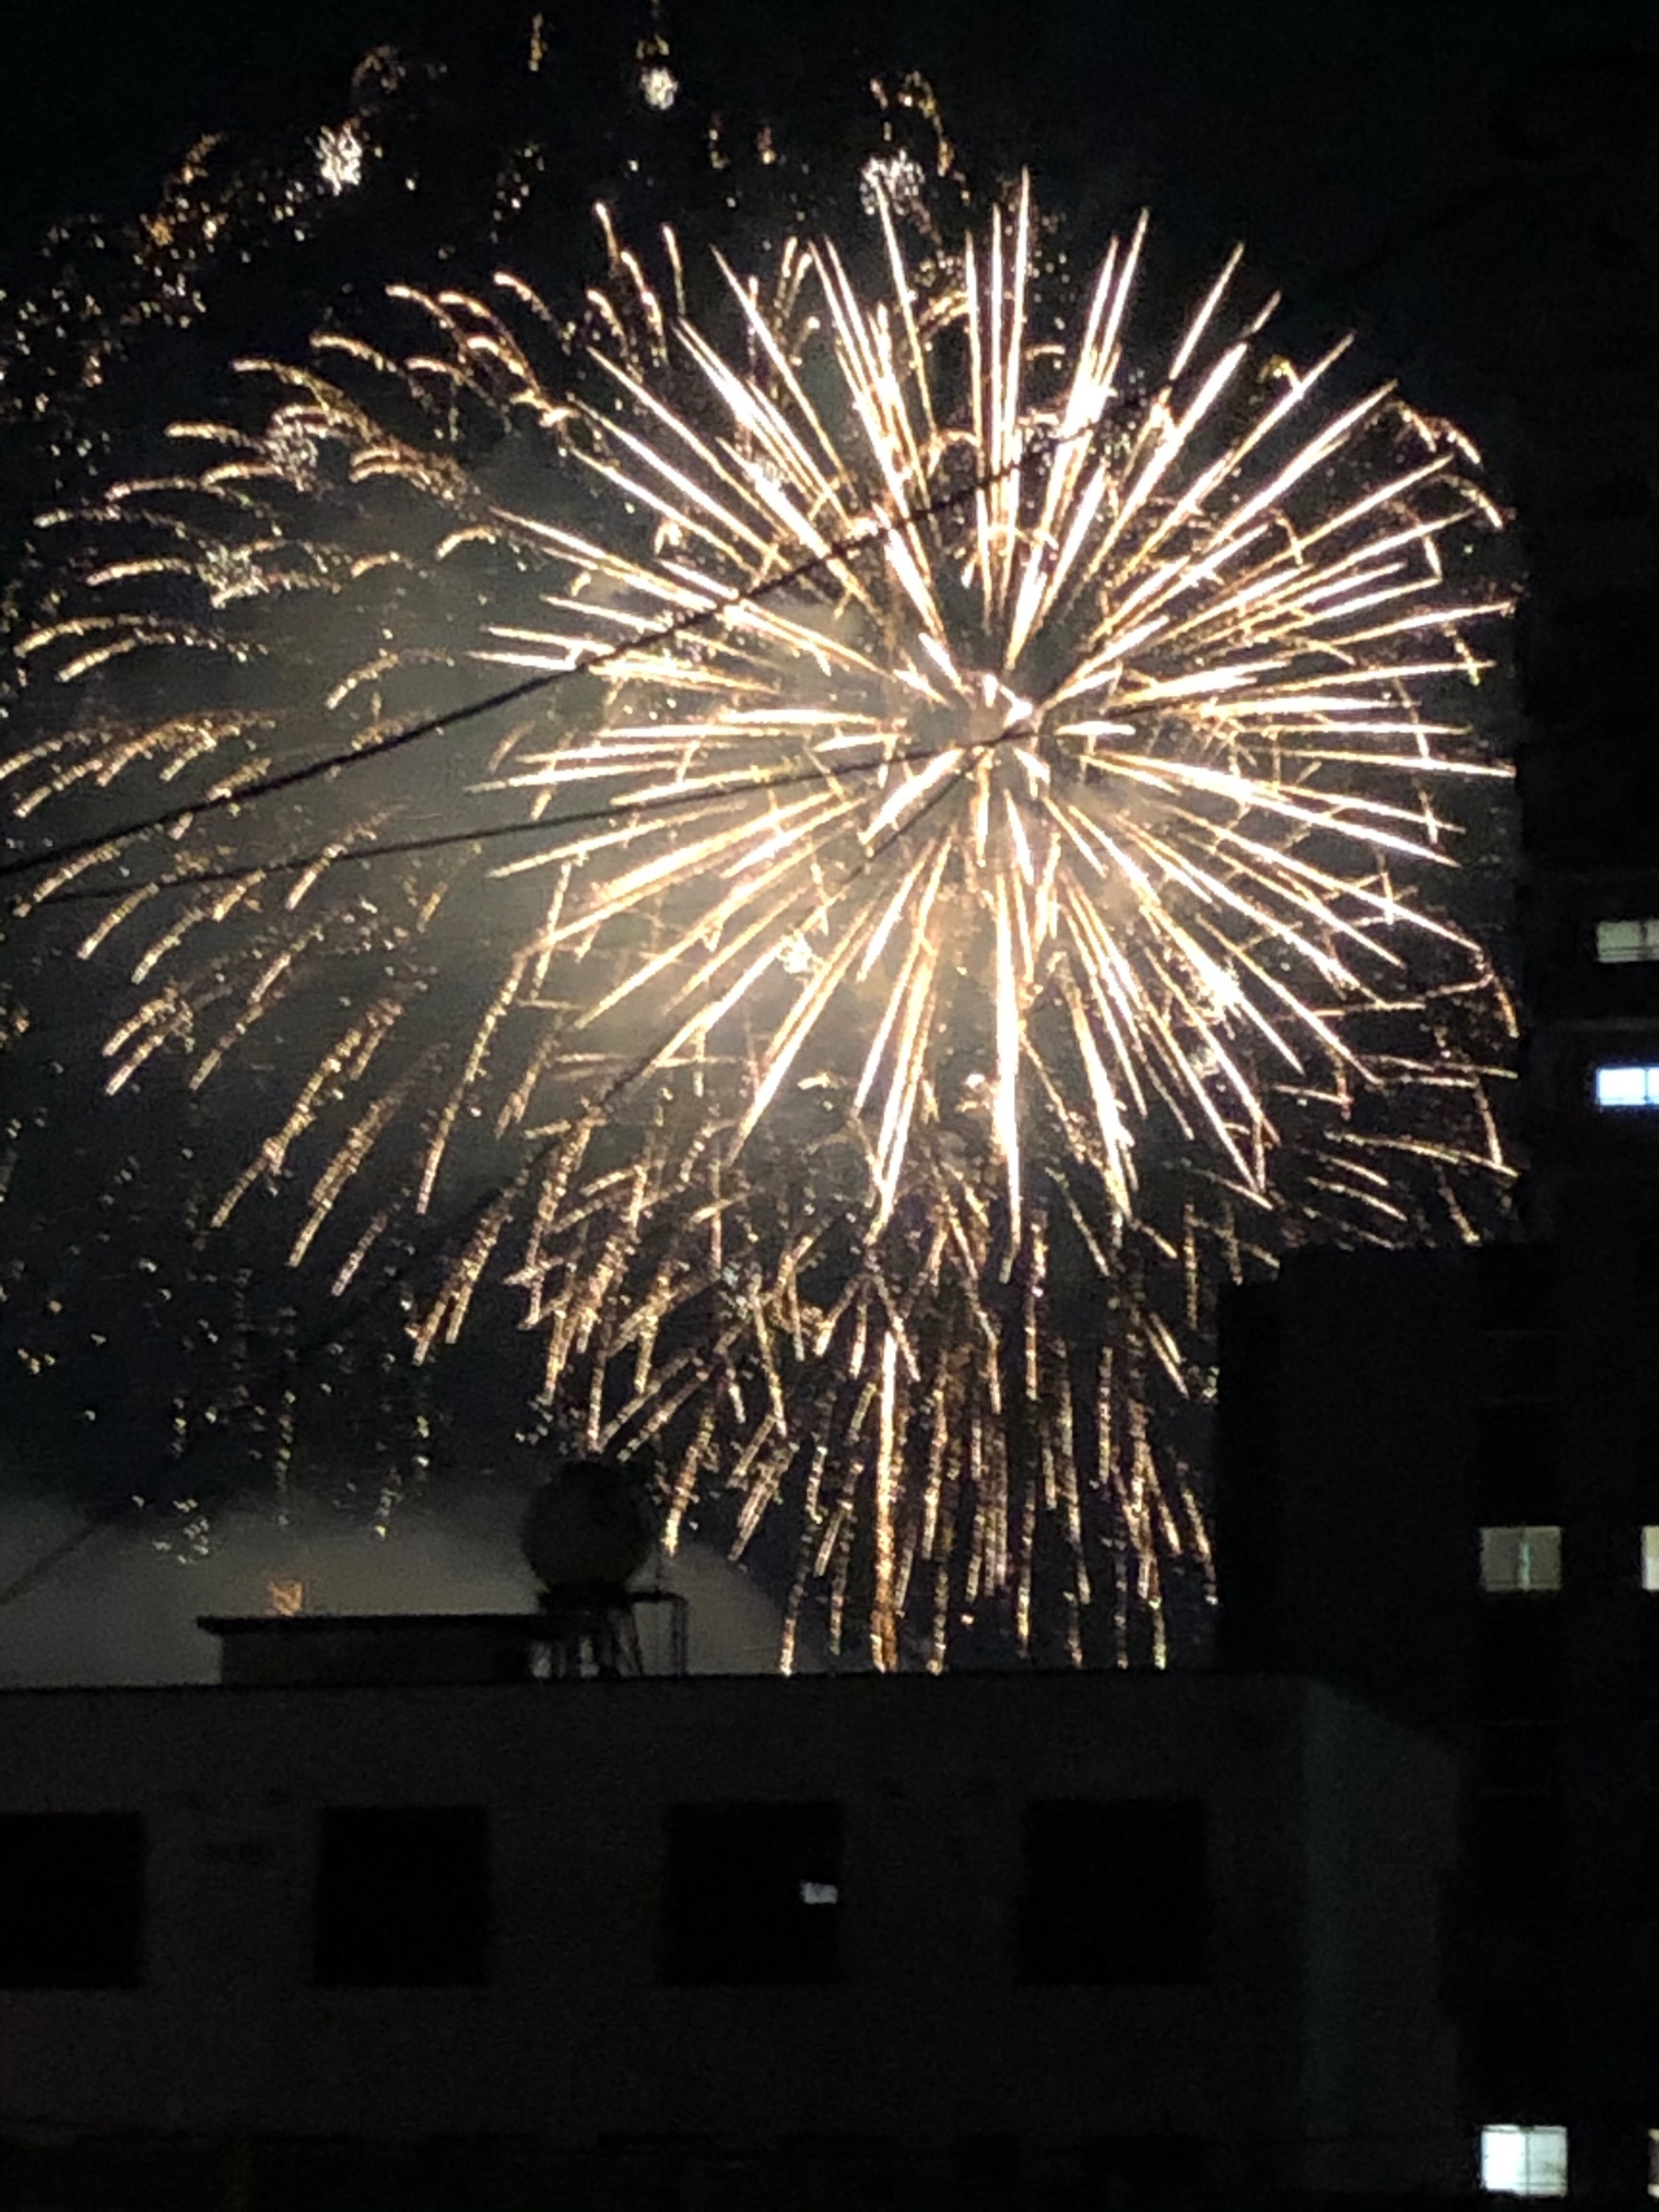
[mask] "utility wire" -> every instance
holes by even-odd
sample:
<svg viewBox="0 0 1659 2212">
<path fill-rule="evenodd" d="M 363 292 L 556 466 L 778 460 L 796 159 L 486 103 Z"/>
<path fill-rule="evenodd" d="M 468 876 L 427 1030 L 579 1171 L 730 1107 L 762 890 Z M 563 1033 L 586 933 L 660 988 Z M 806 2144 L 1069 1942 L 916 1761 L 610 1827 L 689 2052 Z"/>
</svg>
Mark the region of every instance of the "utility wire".
<svg viewBox="0 0 1659 2212">
<path fill-rule="evenodd" d="M 1002 478 L 1073 441 L 1093 436 L 1107 420 L 1105 411 L 1070 433 L 1045 433 L 1032 440 L 1014 459 L 963 488 L 893 519 L 873 523 L 782 572 L 571 665 L 536 676 L 467 704 L 425 718 L 370 745 L 336 752 L 231 792 L 221 792 L 41 853 L 0 859 L 0 881 L 116 847 L 131 839 L 294 788 L 534 696 L 572 677 L 610 664 L 642 647 L 671 641 L 724 612 L 755 603 L 903 531 L 913 523 L 954 511 Z M 1410 218 L 1381 238 L 1366 253 L 1306 288 L 1297 301 L 1280 304 L 1280 327 L 1326 299 L 1376 277 L 1379 271 L 1499 201 L 1512 181 L 1512 171 L 1488 178 Z M 1567 65 L 1591 69 L 1626 65 L 1651 73 L 1654 65 L 1649 57 L 1575 56 Z"/>
<path fill-rule="evenodd" d="M 400 1294 L 429 1260 L 456 1253 L 502 1206 L 511 1206 L 555 1152 L 573 1121 L 604 1117 L 619 1099 L 653 1070 L 679 1023 L 653 1041 L 576 1113 L 567 1118 L 507 1176 L 448 1218 L 432 1247 L 411 1253 L 347 1307 L 322 1324 L 240 1389 L 246 1389 L 279 1377 L 287 1383 Z M 108 1503 L 0 1587 L 0 1608 L 12 1604 L 35 1588 L 100 1531 L 149 1502 L 149 1493 L 184 1463 L 201 1435 L 200 1429 L 178 1450 L 166 1456 L 138 1488 Z M 960 748 L 961 759 L 904 821 L 894 824 L 860 859 L 841 886 L 842 894 L 943 801 L 981 756 L 1030 734 L 1024 720 Z"/>
<path fill-rule="evenodd" d="M 1001 480 L 1073 443 L 1093 438 L 1103 426 L 1111 410 L 1107 409 L 1070 432 L 1044 432 L 1028 441 L 1013 459 L 924 504 L 888 519 L 867 518 L 853 533 L 771 577 L 718 598 L 562 667 L 548 670 L 472 701 L 422 718 L 366 744 L 334 752 L 231 790 L 221 789 L 106 830 L 57 844 L 44 852 L 0 859 L 0 881 L 79 859 L 105 856 L 130 840 L 294 790 L 368 760 L 378 759 L 427 738 L 548 690 L 571 678 L 612 665 L 639 652 L 668 644 L 724 615 L 752 606 L 910 529 L 915 524 L 967 505 Z"/>
<path fill-rule="evenodd" d="M 603 823 L 624 827 L 634 818 L 737 799 L 934 760 L 958 747 L 916 746 L 864 761 L 823 763 L 777 776 L 743 779 L 633 800 L 626 799 L 557 816 L 521 819 L 347 848 L 337 840 L 307 852 L 214 869 L 189 870 L 102 886 L 81 886 L 42 897 L 40 907 L 106 902 L 170 890 L 256 883 L 268 877 L 300 873 L 336 864 L 374 862 L 520 836 L 550 835 Z"/>
<path fill-rule="evenodd" d="M 962 505 L 1041 454 L 1097 434 L 1105 412 L 1072 432 L 1033 441 L 1013 460 L 924 506 L 868 528 L 758 585 L 563 669 L 551 671 L 457 709 L 425 718 L 371 747 L 313 761 L 230 794 L 171 808 L 110 832 L 58 846 L 49 853 L 0 862 L 0 879 L 112 849 L 128 839 L 302 785 L 362 759 L 382 756 L 648 646 L 667 641 L 733 607 L 753 603 L 925 519 Z M 148 1501 L 146 1492 L 182 1463 L 193 1446 L 188 1440 L 182 1451 L 170 1455 L 140 1488 L 108 1504 L 0 1587 L 0 1608 L 28 1594 L 95 1535 Z M 399 1292 L 427 1254 L 418 1253 L 387 1273 L 371 1290 L 283 1356 L 278 1371 L 289 1376 L 327 1350 Z M 495 1208 L 513 1198 L 563 1138 L 562 1126 L 497 1185 L 447 1223 L 438 1247 L 451 1249 L 482 1226 Z M 651 1069 L 663 1047 L 655 1041 L 611 1082 L 583 1112 L 603 1113 Z M 935 806 L 957 779 L 947 778 L 907 822 L 896 826 L 863 856 L 849 883 L 872 868 L 894 842 Z M 979 753 L 1025 734 L 1026 724 L 1018 723 L 962 750 L 963 767 Z M 404 842 L 408 847 L 429 850 L 433 842 L 474 841 L 481 832 Z M 547 824 L 500 825 L 491 835 L 551 827 Z M 312 855 L 271 865 L 299 870 L 318 861 Z M 235 881 L 254 871 L 225 871 Z M 818 779 L 823 771 L 814 770 L 795 780 Z M 135 887 L 123 884 L 117 895 L 130 896 Z M 186 875 L 182 883 L 200 883 L 205 877 Z M 350 857 L 371 858 L 386 847 Z M 618 809 L 606 808 L 603 816 L 615 820 Z M 919 748 L 935 758 L 940 747 Z"/>
</svg>

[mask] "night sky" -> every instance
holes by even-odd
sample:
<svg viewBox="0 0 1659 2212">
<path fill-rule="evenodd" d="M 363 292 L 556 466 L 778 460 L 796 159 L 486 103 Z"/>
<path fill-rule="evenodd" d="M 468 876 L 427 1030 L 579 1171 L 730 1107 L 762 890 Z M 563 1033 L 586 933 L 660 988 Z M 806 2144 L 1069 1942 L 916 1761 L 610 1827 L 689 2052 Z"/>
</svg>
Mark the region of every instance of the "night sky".
<svg viewBox="0 0 1659 2212">
<path fill-rule="evenodd" d="M 428 70 L 423 96 L 424 251 L 444 235 L 447 192 L 463 263 L 478 174 L 514 131 L 543 132 L 571 218 L 614 182 L 650 128 L 631 93 L 635 41 L 658 32 L 682 85 L 673 127 L 684 153 L 714 117 L 731 144 L 769 126 L 785 152 L 821 170 L 868 135 L 868 79 L 918 69 L 932 82 L 966 171 L 979 182 L 1030 165 L 1084 252 L 1146 203 L 1179 265 L 1207 269 L 1237 237 L 1287 299 L 1286 338 L 1301 349 L 1346 327 L 1426 406 L 1465 422 L 1487 447 L 1500 497 L 1517 461 L 1503 373 L 1537 257 L 1557 250 L 1551 222 L 1594 148 L 1575 126 L 1573 84 L 1617 74 L 1653 17 L 1644 0 L 1555 6 L 1502 0 L 1415 0 L 1387 8 L 1312 0 L 1238 6 L 1037 0 L 995 9 L 980 0 L 812 0 L 764 8 L 720 0 L 668 10 L 547 9 L 547 59 L 533 82 L 524 68 L 532 8 L 342 0 L 255 8 L 180 0 L 162 9 L 66 5 L 5 11 L 0 41 L 0 280 L 14 301 L 65 265 L 52 226 L 88 214 L 118 225 L 154 203 L 159 179 L 203 134 L 228 133 L 232 158 L 338 117 L 356 62 L 386 43 Z M 196 328 L 100 399 L 99 431 L 116 444 L 153 418 L 153 381 L 182 363 L 205 376 L 263 320 L 262 342 L 294 343 L 340 276 L 325 241 L 290 271 L 291 297 L 227 282 Z M 137 1477 L 115 1450 L 88 1462 L 50 1380 L 20 1389 L 8 1366 L 0 1408 L 33 1488 L 49 1459 L 75 1495 L 102 1497 Z M 0 383 L 0 542 L 16 563 L 47 470 L 28 421 L 4 414 L 29 371 L 12 359 Z"/>
<path fill-rule="evenodd" d="M 1344 0 L 1276 0 L 1275 6 L 1083 6 L 1051 0 L 1004 9 L 973 0 L 807 0 L 775 8 L 709 0 L 661 18 L 689 106 L 730 118 L 770 117 L 783 142 L 821 135 L 870 76 L 920 68 L 934 83 L 970 166 L 982 172 L 1030 160 L 1077 218 L 1114 217 L 1144 197 L 1203 247 L 1242 234 L 1288 287 L 1334 284 L 1398 352 L 1448 361 L 1444 319 L 1484 274 L 1512 283 L 1518 268 L 1495 266 L 1526 240 L 1504 217 L 1529 194 L 1514 153 L 1534 112 L 1575 65 L 1637 41 L 1652 19 L 1641 0 L 1554 6 L 1488 0 L 1414 0 L 1384 9 Z M 15 254 L 66 211 L 133 207 L 189 141 L 211 130 L 253 136 L 330 108 L 360 54 L 383 42 L 443 62 L 459 123 L 478 88 L 519 69 L 532 10 L 495 0 L 467 7 L 349 0 L 246 10 L 186 0 L 159 11 L 71 3 L 7 12 L 0 36 L 0 240 Z M 546 10 L 554 64 L 599 143 L 626 81 L 629 48 L 653 23 L 642 5 L 630 10 Z M 1478 253 L 1466 229 L 1456 245 L 1460 281 L 1449 283 L 1448 247 L 1420 247 L 1373 271 L 1370 262 L 1481 185 L 1498 194 Z"/>
</svg>

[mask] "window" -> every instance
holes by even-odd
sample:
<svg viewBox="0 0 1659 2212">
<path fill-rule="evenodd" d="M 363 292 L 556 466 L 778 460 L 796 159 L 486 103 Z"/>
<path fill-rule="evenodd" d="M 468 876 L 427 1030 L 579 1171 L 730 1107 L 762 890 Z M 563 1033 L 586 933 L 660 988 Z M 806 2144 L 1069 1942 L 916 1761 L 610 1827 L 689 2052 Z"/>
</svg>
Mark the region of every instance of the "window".
<svg viewBox="0 0 1659 2212">
<path fill-rule="evenodd" d="M 1622 964 L 1659 961 L 1659 917 L 1601 920 L 1596 925 L 1595 938 L 1597 961 L 1602 964 Z"/>
<path fill-rule="evenodd" d="M 488 1928 L 488 1818 L 481 1806 L 330 1809 L 323 1814 L 315 1894 L 314 1954 L 316 1980 L 326 1986 L 406 1988 L 478 1984 L 486 1980 Z"/>
<path fill-rule="evenodd" d="M 1648 2183 L 1647 2193 L 1650 2197 L 1659 2197 L 1659 2130 L 1650 2129 L 1648 2133 Z"/>
<path fill-rule="evenodd" d="M 7 1814 L 0 1817 L 0 1987 L 11 1989 L 85 1989 L 136 1986 L 141 1980 L 145 1844 L 143 1817 L 132 1812 Z"/>
<path fill-rule="evenodd" d="M 1463 2070 L 1478 2110 L 1548 2110 L 1568 2060 L 1559 1968 L 1562 1947 L 1559 1942 L 1540 1944 L 1536 1931 L 1530 1926 L 1524 1931 L 1507 1929 L 1485 1947 L 1485 1965 L 1475 1985 L 1466 1987 L 1459 1997 Z"/>
<path fill-rule="evenodd" d="M 1484 2192 L 1521 2196 L 1564 2196 L 1567 2192 L 1568 2137 L 1565 2126 L 1505 2124 L 1483 2126 L 1480 2136 L 1480 2182 Z"/>
<path fill-rule="evenodd" d="M 1659 1525 L 1649 1524 L 1641 1529 L 1641 1588 L 1648 1592 L 1659 1591 Z"/>
<path fill-rule="evenodd" d="M 1535 1594 L 1559 1592 L 1561 1584 L 1561 1530 L 1558 1524 L 1488 1526 L 1480 1530 L 1480 1578 L 1482 1590 L 1489 1594 Z"/>
<path fill-rule="evenodd" d="M 1564 1675 L 1563 1622 L 1559 1606 L 1507 1602 L 1480 1608 L 1478 1626 L 1479 1689 L 1483 1716 L 1489 1721 L 1559 1721 Z M 1653 1628 L 1659 1631 L 1659 1609 L 1651 1616 Z"/>
<path fill-rule="evenodd" d="M 1016 2135 L 1005 2133 L 969 2133 L 958 2136 L 954 2146 L 953 2163 L 956 2180 L 977 2190 L 1016 2191 L 1020 2178 L 1021 2139 Z"/>
<path fill-rule="evenodd" d="M 662 1971 L 665 1981 L 684 1984 L 814 1984 L 839 1979 L 841 1911 L 841 1808 L 834 1804 L 718 1803 L 671 1807 L 668 1811 Z"/>
<path fill-rule="evenodd" d="M 1529 1794 L 1499 1794 L 1486 1798 L 1477 1810 L 1476 1872 L 1482 1908 L 1495 1918 L 1537 1923 L 1560 1917 L 1564 1905 L 1565 1824 L 1560 1798 L 1538 1790 Z"/>
<path fill-rule="evenodd" d="M 1554 1398 L 1558 1341 L 1554 1332 L 1543 1327 L 1487 1332 L 1481 1341 L 1482 1363 L 1481 1394 L 1488 1413 L 1517 1417 Z"/>
<path fill-rule="evenodd" d="M 1107 1801 L 1049 1800 L 1028 1805 L 1025 1830 L 1025 1889 L 1020 1930 L 1023 1976 L 1036 1983 L 1115 1985 L 1190 1983 L 1205 1980 L 1207 1969 L 1206 1811 L 1200 1803 L 1182 1799 Z"/>
<path fill-rule="evenodd" d="M 1595 1105 L 1604 1110 L 1632 1109 L 1652 1110 L 1659 1106 L 1659 1065 L 1649 1064 L 1598 1065 L 1594 1073 Z"/>
<path fill-rule="evenodd" d="M 1078 2145 L 1083 2179 L 1108 2202 L 1135 2202 L 1153 2192 L 1152 2200 L 1170 2191 L 1188 2192 L 1201 2189 L 1205 2181 L 1203 2139 L 1185 2136 L 1121 2135 L 1083 2137 Z"/>
<path fill-rule="evenodd" d="M 1546 1522 L 1559 1507 L 1557 1430 L 1552 1406 L 1538 1404 L 1513 1403 L 1481 1406 L 1477 1417 L 1478 1510 L 1495 1524 Z M 1539 1362 L 1547 1381 L 1550 1379 L 1547 1362 Z"/>
</svg>

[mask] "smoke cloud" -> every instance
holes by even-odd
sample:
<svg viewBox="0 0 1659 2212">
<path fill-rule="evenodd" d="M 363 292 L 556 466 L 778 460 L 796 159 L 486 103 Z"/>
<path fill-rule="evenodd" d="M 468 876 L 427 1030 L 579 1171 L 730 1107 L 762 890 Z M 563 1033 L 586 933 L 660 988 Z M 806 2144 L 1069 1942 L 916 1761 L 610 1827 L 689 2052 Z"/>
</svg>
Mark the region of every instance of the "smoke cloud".
<svg viewBox="0 0 1659 2212">
<path fill-rule="evenodd" d="M 306 1613 L 530 1611 L 536 1585 L 517 1547 L 524 1494 L 505 1486 L 432 1511 L 409 1507 L 394 1519 L 385 1536 L 322 1505 L 306 1505 L 282 1524 L 267 1504 L 229 1510 L 215 1517 L 205 1555 L 194 1554 L 176 1525 L 147 1515 L 97 1532 L 24 1596 L 0 1610 L 0 1687 L 201 1682 L 217 1678 L 218 1645 L 196 1625 L 199 1615 L 265 1615 L 298 1601 Z M 776 1666 L 782 1624 L 779 1611 L 744 1572 L 709 1547 L 691 1543 L 646 1570 L 641 1587 L 659 1581 L 688 1600 L 693 1673 L 769 1673 Z M 61 1501 L 14 1498 L 0 1506 L 0 1581 L 10 1580 L 85 1524 Z M 666 1665 L 666 1630 L 652 1607 L 640 1619 L 647 1666 Z"/>
</svg>

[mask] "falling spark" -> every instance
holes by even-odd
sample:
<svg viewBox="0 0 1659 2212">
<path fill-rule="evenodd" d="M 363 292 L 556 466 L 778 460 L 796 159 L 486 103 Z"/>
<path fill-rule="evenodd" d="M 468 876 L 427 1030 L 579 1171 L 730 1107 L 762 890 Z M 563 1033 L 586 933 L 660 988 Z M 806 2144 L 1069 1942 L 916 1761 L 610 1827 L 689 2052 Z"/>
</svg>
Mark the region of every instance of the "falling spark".
<svg viewBox="0 0 1659 2212">
<path fill-rule="evenodd" d="M 660 63 L 654 63 L 642 69 L 640 81 L 641 95 L 647 106 L 658 112 L 665 112 L 673 107 L 679 89 L 678 81 L 667 66 Z"/>
<path fill-rule="evenodd" d="M 340 126 L 325 126 L 319 134 L 317 143 L 317 165 L 320 178 L 330 192 L 336 195 L 356 188 L 362 182 L 365 156 L 365 143 L 359 126 L 349 122 Z"/>
</svg>

